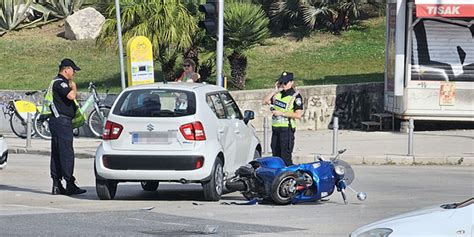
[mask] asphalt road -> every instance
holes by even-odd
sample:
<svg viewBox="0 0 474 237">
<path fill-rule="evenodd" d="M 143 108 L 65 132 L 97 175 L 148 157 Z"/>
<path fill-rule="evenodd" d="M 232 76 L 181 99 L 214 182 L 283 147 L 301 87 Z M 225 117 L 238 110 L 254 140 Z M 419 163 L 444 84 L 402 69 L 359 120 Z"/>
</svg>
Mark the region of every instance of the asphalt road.
<svg viewBox="0 0 474 237">
<path fill-rule="evenodd" d="M 285 206 L 260 205 L 224 205 L 231 202 L 243 203 L 244 199 L 237 193 L 226 194 L 220 202 L 202 202 L 201 186 L 197 185 L 161 184 L 157 192 L 144 192 L 138 183 L 120 183 L 115 201 L 99 201 L 96 195 L 92 159 L 77 159 L 75 175 L 80 186 L 87 189 L 86 195 L 71 196 L 50 196 L 51 182 L 49 176 L 49 157 L 36 155 L 14 154 L 9 158 L 8 168 L 0 171 L 0 236 L 198 236 L 202 235 L 225 236 L 346 236 L 357 227 L 379 219 L 419 208 L 446 203 L 461 201 L 474 196 L 474 167 L 444 166 L 353 166 L 357 177 L 352 186 L 356 189 L 368 193 L 368 199 L 364 202 L 358 201 L 354 195 L 349 195 L 349 205 L 344 205 L 338 193 L 332 195 L 329 201 Z"/>
</svg>

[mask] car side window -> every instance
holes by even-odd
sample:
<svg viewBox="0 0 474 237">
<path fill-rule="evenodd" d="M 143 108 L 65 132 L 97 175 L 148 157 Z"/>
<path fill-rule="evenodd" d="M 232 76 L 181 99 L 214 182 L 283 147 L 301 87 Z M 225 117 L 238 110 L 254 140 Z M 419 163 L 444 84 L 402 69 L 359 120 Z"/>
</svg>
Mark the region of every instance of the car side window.
<svg viewBox="0 0 474 237">
<path fill-rule="evenodd" d="M 225 119 L 226 117 L 224 107 L 218 94 L 211 94 L 207 96 L 206 100 L 209 106 L 215 114 L 219 119 Z"/>
<path fill-rule="evenodd" d="M 221 97 L 225 108 L 227 112 L 227 118 L 230 119 L 242 119 L 242 115 L 236 103 L 228 92 L 223 92 L 225 93 L 221 93 Z"/>
</svg>

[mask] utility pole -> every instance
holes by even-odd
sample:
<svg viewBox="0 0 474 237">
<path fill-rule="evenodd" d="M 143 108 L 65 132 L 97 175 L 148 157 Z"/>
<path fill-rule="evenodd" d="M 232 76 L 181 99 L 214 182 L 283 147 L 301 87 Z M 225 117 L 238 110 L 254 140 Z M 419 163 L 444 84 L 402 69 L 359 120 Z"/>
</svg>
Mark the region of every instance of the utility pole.
<svg viewBox="0 0 474 237">
<path fill-rule="evenodd" d="M 205 19 L 199 22 L 198 26 L 206 30 L 206 34 L 217 38 L 216 49 L 216 85 L 223 87 L 223 77 L 222 73 L 223 63 L 223 56 L 224 34 L 223 35 L 224 27 L 224 0 L 207 0 L 206 3 L 199 6 L 199 10 L 205 14 Z"/>
<path fill-rule="evenodd" d="M 120 6 L 119 0 L 115 0 L 116 15 L 117 31 L 118 36 L 119 56 L 120 64 L 121 82 L 121 86 L 123 91 L 126 87 L 125 77 L 124 66 L 124 62 L 123 57 L 124 53 L 123 52 L 122 33 L 121 23 Z"/>
</svg>

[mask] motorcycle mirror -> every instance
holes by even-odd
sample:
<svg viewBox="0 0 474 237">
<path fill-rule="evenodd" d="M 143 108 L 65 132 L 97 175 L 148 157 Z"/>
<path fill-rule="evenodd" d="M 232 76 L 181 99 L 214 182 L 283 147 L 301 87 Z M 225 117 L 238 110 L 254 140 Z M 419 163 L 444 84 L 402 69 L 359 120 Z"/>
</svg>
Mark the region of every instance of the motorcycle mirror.
<svg viewBox="0 0 474 237">
<path fill-rule="evenodd" d="M 358 200 L 362 201 L 366 200 L 367 196 L 368 195 L 364 192 L 360 192 L 356 194 L 358 195 L 357 196 Z"/>
</svg>

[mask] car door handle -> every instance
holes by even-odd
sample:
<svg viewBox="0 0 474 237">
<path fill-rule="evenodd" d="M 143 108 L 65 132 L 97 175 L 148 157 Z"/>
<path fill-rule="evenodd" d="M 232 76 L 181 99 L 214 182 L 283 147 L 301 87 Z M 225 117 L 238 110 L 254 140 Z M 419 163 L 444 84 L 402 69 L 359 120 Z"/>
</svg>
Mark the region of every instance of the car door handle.
<svg viewBox="0 0 474 237">
<path fill-rule="evenodd" d="M 226 131 L 224 129 L 220 129 L 217 131 L 221 134 L 222 134 Z"/>
<path fill-rule="evenodd" d="M 240 134 L 240 130 L 236 130 L 234 131 L 236 134 Z"/>
</svg>

